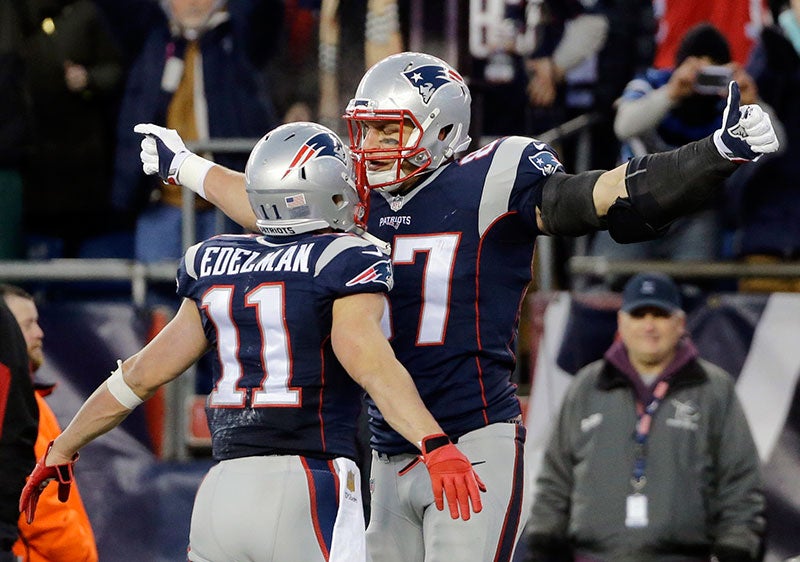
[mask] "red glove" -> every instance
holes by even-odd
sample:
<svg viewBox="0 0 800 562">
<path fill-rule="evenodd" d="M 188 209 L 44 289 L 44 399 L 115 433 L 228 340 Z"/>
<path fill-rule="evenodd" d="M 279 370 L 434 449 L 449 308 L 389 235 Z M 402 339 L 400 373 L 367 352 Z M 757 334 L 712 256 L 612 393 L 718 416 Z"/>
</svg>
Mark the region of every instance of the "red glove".
<svg viewBox="0 0 800 562">
<path fill-rule="evenodd" d="M 28 524 L 32 523 L 40 495 L 52 479 L 57 479 L 59 483 L 58 492 L 58 499 L 62 502 L 66 502 L 69 496 L 70 488 L 73 478 L 73 466 L 80 455 L 76 452 L 71 461 L 60 465 L 45 466 L 45 460 L 53 444 L 51 440 L 45 453 L 39 460 L 29 476 L 26 484 L 21 493 L 19 504 L 19 510 L 25 512 Z"/>
<path fill-rule="evenodd" d="M 469 520 L 471 515 L 469 507 L 470 501 L 475 514 L 483 510 L 479 490 L 485 493 L 486 487 L 476 473 L 467 457 L 461 453 L 445 434 L 434 434 L 424 438 L 422 442 L 422 459 L 428 469 L 431 479 L 436 507 L 440 510 L 444 509 L 443 491 L 447 498 L 451 516 L 454 520 L 459 518 L 459 509 L 463 520 Z"/>
</svg>

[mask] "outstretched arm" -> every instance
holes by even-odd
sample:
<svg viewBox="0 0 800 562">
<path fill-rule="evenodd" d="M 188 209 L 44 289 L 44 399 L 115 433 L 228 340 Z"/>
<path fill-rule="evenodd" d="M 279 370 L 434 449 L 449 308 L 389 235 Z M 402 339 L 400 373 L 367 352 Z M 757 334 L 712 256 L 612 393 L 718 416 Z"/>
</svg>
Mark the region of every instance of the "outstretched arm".
<svg viewBox="0 0 800 562">
<path fill-rule="evenodd" d="M 244 174 L 215 164 L 209 171 L 204 184 L 206 199 L 220 209 L 235 222 L 248 230 L 257 232 L 256 219 L 245 190 L 245 179 Z"/>
<path fill-rule="evenodd" d="M 157 174 L 164 182 L 184 186 L 210 202 L 223 211 L 228 217 L 248 230 L 257 231 L 254 215 L 245 190 L 245 178 L 244 174 L 216 164 L 189 151 L 176 131 L 152 124 L 139 124 L 134 127 L 134 132 L 144 135 L 141 145 L 142 149 L 140 155 L 144 173 L 151 175 Z"/>
<path fill-rule="evenodd" d="M 739 91 L 736 82 L 730 82 L 728 100 L 721 126 L 713 135 L 670 151 L 638 157 L 612 170 L 602 173 L 594 171 L 576 175 L 554 174 L 545 183 L 541 208 L 537 221 L 543 232 L 576 236 L 606 228 L 617 242 L 626 243 L 656 238 L 664 233 L 672 221 L 695 210 L 714 193 L 741 163 L 757 160 L 762 154 L 775 152 L 779 146 L 776 134 L 768 115 L 757 105 L 739 106 Z"/>
<path fill-rule="evenodd" d="M 142 401 L 147 400 L 163 385 L 178 377 L 204 353 L 208 345 L 197 308 L 191 300 L 185 298 L 178 312 L 157 336 L 142 349 L 121 364 L 122 382 Z M 109 381 L 104 381 L 87 400 L 64 431 L 55 441 L 47 458 L 48 465 L 67 461 L 81 448 L 94 439 L 115 427 L 129 415 L 133 408 L 126 408 L 109 390 Z"/>
<path fill-rule="evenodd" d="M 405 438 L 419 448 L 431 476 L 435 501 L 438 509 L 444 509 L 443 493 L 445 489 L 452 519 L 457 519 L 460 513 L 463 520 L 470 519 L 470 501 L 474 512 L 480 512 L 482 508 L 479 489 L 486 490 L 466 457 L 450 441 L 423 403 L 409 374 L 396 358 L 381 329 L 380 323 L 384 310 L 384 300 L 380 294 L 366 293 L 339 298 L 334 303 L 331 342 L 337 357 L 353 379 L 367 391 L 388 423 Z"/>
<path fill-rule="evenodd" d="M 25 511 L 29 522 L 33 520 L 37 501 L 42 490 L 54 478 L 59 480 L 59 497 L 63 502 L 67 499 L 72 478 L 72 465 L 77 458 L 77 452 L 88 443 L 120 424 L 136 406 L 153 395 L 159 387 L 178 377 L 206 351 L 208 344 L 197 308 L 191 300 L 185 299 L 177 314 L 157 336 L 140 351 L 119 365 L 109 378 L 99 386 L 83 405 L 68 426 L 52 443 L 31 474 L 20 498 L 20 511 Z"/>
</svg>

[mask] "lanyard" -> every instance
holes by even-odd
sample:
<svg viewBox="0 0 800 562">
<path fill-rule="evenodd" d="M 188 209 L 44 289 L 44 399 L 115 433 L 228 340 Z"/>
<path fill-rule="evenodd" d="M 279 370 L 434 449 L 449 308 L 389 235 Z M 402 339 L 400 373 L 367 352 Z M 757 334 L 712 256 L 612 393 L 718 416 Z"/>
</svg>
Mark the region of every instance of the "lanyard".
<svg viewBox="0 0 800 562">
<path fill-rule="evenodd" d="M 653 417 L 665 395 L 669 387 L 669 383 L 663 380 L 658 382 L 653 392 L 652 397 L 647 406 L 643 407 L 641 403 L 637 401 L 637 411 L 638 419 L 636 424 L 634 437 L 635 443 L 635 457 L 631 482 L 636 492 L 640 491 L 646 483 L 645 471 L 646 461 L 646 445 L 651 427 Z"/>
</svg>

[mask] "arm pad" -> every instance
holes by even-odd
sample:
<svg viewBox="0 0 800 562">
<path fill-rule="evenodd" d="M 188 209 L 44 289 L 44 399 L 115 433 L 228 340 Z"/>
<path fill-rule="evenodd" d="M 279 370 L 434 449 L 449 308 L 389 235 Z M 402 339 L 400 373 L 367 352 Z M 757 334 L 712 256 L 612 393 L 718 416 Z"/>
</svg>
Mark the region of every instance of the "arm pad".
<svg viewBox="0 0 800 562">
<path fill-rule="evenodd" d="M 579 236 L 605 229 L 606 225 L 597 215 L 593 198 L 593 191 L 595 184 L 604 171 L 600 170 L 586 172 L 574 175 L 559 173 L 554 174 L 548 177 L 543 186 L 541 217 L 546 234 L 570 236 Z"/>
<path fill-rule="evenodd" d="M 668 229 L 668 224 L 658 229 L 647 222 L 639 212 L 632 206 L 629 198 L 619 198 L 611 205 L 605 218 L 608 225 L 609 234 L 614 241 L 621 244 L 641 242 L 655 239 L 664 235 Z"/>
</svg>

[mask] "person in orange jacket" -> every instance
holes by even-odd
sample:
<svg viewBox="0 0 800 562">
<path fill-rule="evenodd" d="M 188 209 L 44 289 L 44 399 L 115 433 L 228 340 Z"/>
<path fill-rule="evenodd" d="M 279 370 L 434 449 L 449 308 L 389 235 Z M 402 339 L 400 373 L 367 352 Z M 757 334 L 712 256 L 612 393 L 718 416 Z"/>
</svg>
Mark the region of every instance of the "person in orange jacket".
<svg viewBox="0 0 800 562">
<path fill-rule="evenodd" d="M 36 520 L 29 525 L 22 514 L 19 520 L 19 537 L 12 550 L 24 562 L 98 562 L 98 556 L 94 533 L 77 487 L 73 482 L 73 488 L 66 503 L 59 502 L 57 495 L 57 487 L 48 487 L 42 494 L 39 501 Z M 45 454 L 48 444 L 61 433 L 61 428 L 54 413 L 44 398 L 52 392 L 54 385 L 37 381 L 34 375 L 43 362 L 43 332 L 38 322 L 38 311 L 32 296 L 24 290 L 13 285 L 0 284 L 0 294 L 19 324 L 26 342 L 39 412 L 39 428 L 34 448 L 37 459 Z"/>
</svg>

